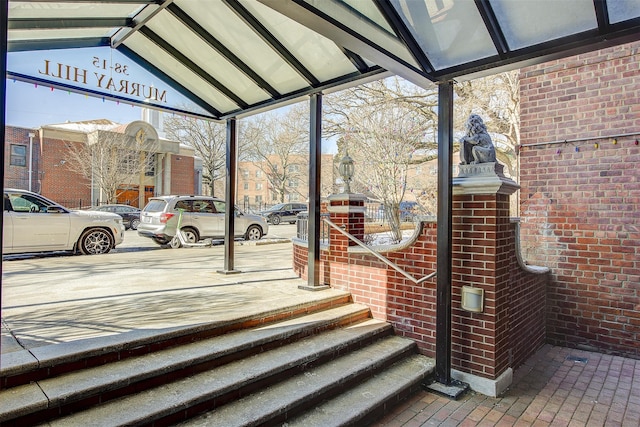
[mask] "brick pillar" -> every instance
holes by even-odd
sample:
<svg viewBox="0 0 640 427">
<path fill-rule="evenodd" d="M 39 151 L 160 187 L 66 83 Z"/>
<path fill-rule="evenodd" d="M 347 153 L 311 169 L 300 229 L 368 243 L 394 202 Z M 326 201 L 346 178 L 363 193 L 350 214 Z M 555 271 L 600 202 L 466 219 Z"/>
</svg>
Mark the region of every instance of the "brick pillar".
<svg viewBox="0 0 640 427">
<path fill-rule="evenodd" d="M 328 197 L 329 205 L 327 209 L 330 215 L 331 221 L 340 226 L 346 231 L 362 241 L 364 237 L 365 211 L 366 209 L 364 205 L 366 198 L 363 194 L 347 193 L 349 194 L 335 194 Z M 343 245 L 346 253 L 346 247 L 356 245 L 356 243 L 350 240 L 333 228 L 330 231 L 330 236 L 331 246 L 334 247 L 334 241 L 338 245 Z"/>
<path fill-rule="evenodd" d="M 509 337 L 508 288 L 510 257 L 514 256 L 510 234 L 509 198 L 519 187 L 515 182 L 503 175 L 503 166 L 496 163 L 484 163 L 475 165 L 459 165 L 459 176 L 453 180 L 453 200 L 452 307 L 452 365 L 459 370 L 453 376 L 470 383 L 477 377 L 498 383 L 497 388 L 508 386 L 511 380 Z M 464 310 L 461 304 L 463 285 L 484 290 L 483 312 L 472 312 Z"/>
</svg>

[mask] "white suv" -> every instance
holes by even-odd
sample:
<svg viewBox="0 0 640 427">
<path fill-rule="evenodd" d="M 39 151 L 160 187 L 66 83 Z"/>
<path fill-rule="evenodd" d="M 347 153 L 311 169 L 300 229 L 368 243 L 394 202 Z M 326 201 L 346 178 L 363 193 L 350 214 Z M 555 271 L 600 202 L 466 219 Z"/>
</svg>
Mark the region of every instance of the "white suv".
<svg viewBox="0 0 640 427">
<path fill-rule="evenodd" d="M 186 241 L 190 243 L 195 243 L 203 239 L 223 239 L 225 235 L 225 219 L 226 201 L 209 196 L 160 196 L 151 198 L 142 211 L 140 217 L 140 223 L 137 229 L 139 235 L 151 238 L 157 243 L 162 245 L 170 243 L 176 233 L 179 212 L 182 208 L 181 230 Z M 263 217 L 242 212 L 236 206 L 234 228 L 236 237 L 242 237 L 247 240 L 258 240 L 268 233 L 268 224 Z"/>
<path fill-rule="evenodd" d="M 60 251 L 71 251 L 88 255 L 107 253 L 123 241 L 125 228 L 121 217 L 115 213 L 70 210 L 38 194 L 24 190 L 14 189 L 4 189 L 3 236 L 3 254 Z"/>
</svg>

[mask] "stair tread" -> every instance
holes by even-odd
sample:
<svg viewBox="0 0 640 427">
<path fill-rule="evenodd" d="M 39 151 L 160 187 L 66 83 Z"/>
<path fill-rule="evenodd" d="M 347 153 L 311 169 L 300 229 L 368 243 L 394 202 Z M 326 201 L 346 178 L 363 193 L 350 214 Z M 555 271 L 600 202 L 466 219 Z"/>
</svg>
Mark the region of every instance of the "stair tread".
<svg viewBox="0 0 640 427">
<path fill-rule="evenodd" d="M 368 313 L 368 307 L 356 304 L 346 305 L 250 329 L 237 331 L 196 342 L 108 364 L 70 373 L 61 376 L 38 381 L 38 387 L 29 384 L 0 391 L 0 420 L 11 418 L 25 412 L 24 402 L 35 402 L 31 407 L 42 410 L 42 404 L 53 406 L 104 391 L 112 390 L 131 383 L 165 373 L 197 362 L 207 361 L 255 346 L 259 346 L 275 340 L 280 340 L 309 328 L 318 328 L 345 318 Z M 383 326 L 384 322 L 369 320 L 372 329 Z"/>
<path fill-rule="evenodd" d="M 389 360 L 399 355 L 415 349 L 414 343 L 408 339 L 391 336 L 369 346 L 317 367 L 305 371 L 270 387 L 180 424 L 181 427 L 227 427 L 269 424 L 274 417 L 302 408 L 312 399 L 324 399 L 327 395 L 340 393 L 343 385 L 350 380 L 365 372 L 373 374 Z M 401 367 L 408 366 L 402 370 L 393 365 L 392 373 L 378 374 L 385 378 L 392 377 L 395 381 L 405 383 L 410 380 L 421 379 L 433 366 L 426 357 L 415 358 L 414 353 L 406 356 L 412 363 L 404 361 L 398 362 Z M 406 373 L 406 369 L 414 369 L 411 374 Z"/>
<path fill-rule="evenodd" d="M 418 383 L 434 371 L 435 360 L 417 354 L 398 362 L 380 374 L 338 396 L 323 403 L 295 418 L 287 421 L 287 427 L 326 427 L 350 425 L 356 425 L 367 413 L 370 409 L 378 407 L 399 394 L 402 388 Z"/>
<path fill-rule="evenodd" d="M 298 341 L 294 343 L 224 365 L 213 370 L 204 372 L 181 380 L 108 402 L 100 406 L 90 408 L 85 411 L 51 421 L 48 425 L 55 426 L 104 426 L 127 425 L 143 422 L 148 423 L 157 418 L 186 409 L 192 405 L 236 389 L 240 385 L 248 384 L 294 367 L 312 362 L 325 354 L 331 353 L 372 334 L 378 328 L 383 328 L 385 324 L 375 321 L 368 321 L 361 324 L 330 331 Z"/>
<path fill-rule="evenodd" d="M 139 329 L 123 333 L 35 347 L 28 350 L 15 351 L 10 353 L 4 353 L 0 355 L 0 377 L 18 376 L 31 371 L 37 368 L 41 369 L 76 361 L 89 357 L 95 357 L 110 353 L 124 351 L 162 341 L 172 340 L 186 335 L 221 330 L 240 329 L 239 325 L 254 319 L 282 319 L 294 312 L 301 313 L 307 310 L 313 312 L 317 306 L 334 307 L 340 304 L 348 304 L 347 294 L 331 294 L 326 297 L 290 306 L 284 306 L 249 315 L 235 316 L 231 315 L 228 319 L 171 328 L 160 330 Z"/>
</svg>

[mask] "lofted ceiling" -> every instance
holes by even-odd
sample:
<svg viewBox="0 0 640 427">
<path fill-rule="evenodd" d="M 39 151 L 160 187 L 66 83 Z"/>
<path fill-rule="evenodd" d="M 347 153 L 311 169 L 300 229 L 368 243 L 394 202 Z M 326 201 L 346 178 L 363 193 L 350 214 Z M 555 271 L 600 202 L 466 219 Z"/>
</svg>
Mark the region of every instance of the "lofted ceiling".
<svg viewBox="0 0 640 427">
<path fill-rule="evenodd" d="M 333 91 L 395 74 L 421 86 L 454 79 L 468 79 L 640 39 L 640 0 L 94 0 L 54 1 L 8 0 L 7 78 L 39 84 L 113 100 L 218 120 L 249 115 L 298 101 L 312 93 Z"/>
</svg>

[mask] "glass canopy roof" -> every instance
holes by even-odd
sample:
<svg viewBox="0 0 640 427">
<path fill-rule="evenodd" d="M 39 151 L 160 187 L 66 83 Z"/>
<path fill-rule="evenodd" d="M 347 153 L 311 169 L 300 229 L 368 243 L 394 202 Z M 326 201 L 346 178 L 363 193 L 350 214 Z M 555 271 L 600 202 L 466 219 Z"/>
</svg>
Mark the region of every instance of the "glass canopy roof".
<svg viewBox="0 0 640 427">
<path fill-rule="evenodd" d="M 640 39 L 640 0 L 176 0 L 98 0 L 56 1 L 8 0 L 7 77 L 129 103 L 218 120 L 247 115 L 298 101 L 312 93 L 333 91 L 395 73 L 421 86 L 441 81 L 473 78 L 569 55 Z"/>
</svg>

